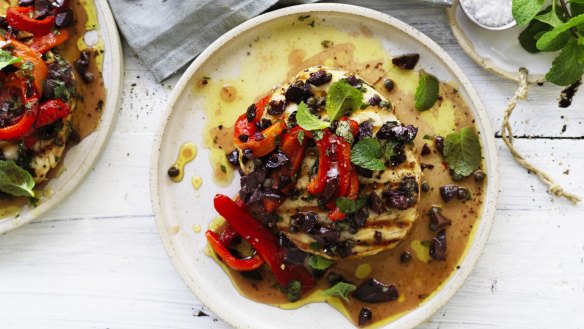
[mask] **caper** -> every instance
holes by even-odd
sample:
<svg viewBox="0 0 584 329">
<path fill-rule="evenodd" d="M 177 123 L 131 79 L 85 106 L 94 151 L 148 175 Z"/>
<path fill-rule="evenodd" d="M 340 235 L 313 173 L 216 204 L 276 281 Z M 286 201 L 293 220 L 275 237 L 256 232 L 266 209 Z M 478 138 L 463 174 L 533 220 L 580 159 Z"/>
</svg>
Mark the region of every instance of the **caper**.
<svg viewBox="0 0 584 329">
<path fill-rule="evenodd" d="M 179 169 L 173 166 L 169 168 L 167 173 L 169 177 L 174 177 L 172 178 L 179 176 L 180 172 Z"/>
<path fill-rule="evenodd" d="M 421 188 L 423 192 L 428 192 L 430 191 L 430 187 L 427 181 L 423 181 L 421 185 Z"/>
<path fill-rule="evenodd" d="M 388 78 L 383 81 L 384 87 L 385 87 L 387 91 L 392 91 L 394 89 L 395 85 L 393 80 L 389 78 Z"/>
<path fill-rule="evenodd" d="M 470 199 L 470 195 L 469 191 L 465 188 L 462 188 L 462 187 L 458 189 L 457 196 L 458 200 L 460 200 L 462 201 Z"/>
<path fill-rule="evenodd" d="M 473 174 L 473 176 L 476 182 L 480 183 L 481 182 L 484 180 L 486 175 L 485 174 L 483 170 L 477 169 Z"/>
</svg>

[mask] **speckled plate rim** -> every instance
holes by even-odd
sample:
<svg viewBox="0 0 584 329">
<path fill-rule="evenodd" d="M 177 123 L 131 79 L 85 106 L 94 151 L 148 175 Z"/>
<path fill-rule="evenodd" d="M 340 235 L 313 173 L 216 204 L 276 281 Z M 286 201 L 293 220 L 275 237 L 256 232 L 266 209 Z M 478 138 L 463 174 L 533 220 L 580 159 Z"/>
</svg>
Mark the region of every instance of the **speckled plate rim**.
<svg viewBox="0 0 584 329">
<path fill-rule="evenodd" d="M 475 51 L 471 41 L 468 38 L 463 29 L 460 28 L 456 20 L 456 9 L 459 5 L 459 0 L 455 0 L 452 6 L 445 9 L 448 19 L 449 25 L 454 35 L 462 49 L 480 66 L 486 70 L 499 76 L 514 81 L 519 82 L 519 72 L 512 72 L 502 69 L 489 60 L 483 57 Z M 529 83 L 539 83 L 546 82 L 545 75 L 537 74 L 529 74 L 527 79 Z"/>
<path fill-rule="evenodd" d="M 486 190 L 484 207 L 474 239 L 460 263 L 460 267 L 436 293 L 420 306 L 388 324 L 385 328 L 411 328 L 421 323 L 443 306 L 457 292 L 471 272 L 485 247 L 494 219 L 498 193 L 498 155 L 488 117 L 477 93 L 470 81 L 450 56 L 434 41 L 411 26 L 386 14 L 366 8 L 352 5 L 323 3 L 293 6 L 264 14 L 245 22 L 231 30 L 218 39 L 197 57 L 184 73 L 172 91 L 162 118 L 161 126 L 155 136 L 151 161 L 150 184 L 151 199 L 156 225 L 168 255 L 176 270 L 187 285 L 204 305 L 229 324 L 237 328 L 251 328 L 222 305 L 221 298 L 202 291 L 197 283 L 180 260 L 176 247 L 170 234 L 164 224 L 164 210 L 161 205 L 158 175 L 162 161 L 160 157 L 162 143 L 168 128 L 170 117 L 175 108 L 175 103 L 187 89 L 190 82 L 196 72 L 214 53 L 239 35 L 263 23 L 286 16 L 319 12 L 347 14 L 374 20 L 400 30 L 415 39 L 442 60 L 444 64 L 451 70 L 469 96 L 469 106 L 475 115 L 477 127 L 481 133 L 484 153 L 484 162 L 488 171 L 492 173 L 489 177 Z M 271 328 L 271 324 L 265 324 L 264 328 Z M 274 307 L 266 305 L 266 311 Z M 336 312 L 331 307 L 331 312 Z"/>
<path fill-rule="evenodd" d="M 0 219 L 0 234 L 17 228 L 39 217 L 52 208 L 56 206 L 73 191 L 86 176 L 91 172 L 102 153 L 110 137 L 119 108 L 121 93 L 121 84 L 123 77 L 123 57 L 122 48 L 116 24 L 107 0 L 94 0 L 95 6 L 100 26 L 99 32 L 104 44 L 104 56 L 108 56 L 109 60 L 103 69 L 104 81 L 106 88 L 106 102 L 96 131 L 91 134 L 92 142 L 91 146 L 80 163 L 73 166 L 67 166 L 66 170 L 75 171 L 69 179 L 52 192 L 50 196 L 43 200 L 35 207 L 16 217 Z M 81 147 L 77 145 L 72 148 Z"/>
</svg>

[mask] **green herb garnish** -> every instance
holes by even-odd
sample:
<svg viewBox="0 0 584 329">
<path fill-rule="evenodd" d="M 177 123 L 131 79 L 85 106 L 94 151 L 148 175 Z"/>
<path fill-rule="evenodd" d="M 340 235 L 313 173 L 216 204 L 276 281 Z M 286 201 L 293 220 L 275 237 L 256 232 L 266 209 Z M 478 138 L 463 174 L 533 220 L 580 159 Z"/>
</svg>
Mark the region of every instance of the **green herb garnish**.
<svg viewBox="0 0 584 329">
<path fill-rule="evenodd" d="M 456 174 L 467 177 L 480 167 L 482 158 L 481 153 L 481 146 L 477 135 L 470 127 L 463 127 L 459 133 L 453 133 L 446 136 L 444 140 L 444 157 L 450 169 Z"/>
<path fill-rule="evenodd" d="M 345 301 L 350 302 L 350 300 L 348 296 L 350 292 L 356 290 L 356 286 L 353 284 L 343 282 L 339 282 L 330 288 L 325 290 L 321 293 L 322 296 L 329 297 L 339 297 L 344 299 Z"/>
<path fill-rule="evenodd" d="M 433 107 L 438 97 L 439 93 L 439 82 L 437 78 L 432 75 L 425 72 L 422 69 L 419 73 L 420 75 L 418 85 L 415 94 L 415 106 L 417 110 L 421 111 L 425 111 Z"/>
<path fill-rule="evenodd" d="M 363 102 L 363 94 L 344 80 L 339 80 L 330 86 L 326 99 L 326 108 L 329 119 L 331 122 L 336 120 L 360 107 Z"/>
<path fill-rule="evenodd" d="M 0 160 L 0 191 L 15 196 L 23 196 L 34 197 L 35 195 L 33 189 L 35 185 L 35 181 L 30 173 L 17 165 L 13 160 Z"/>
<path fill-rule="evenodd" d="M 334 264 L 334 261 L 317 255 L 310 255 L 308 259 L 308 264 L 312 269 L 319 270 L 325 270 L 327 269 Z"/>
<path fill-rule="evenodd" d="M 363 168 L 371 170 L 381 170 L 385 169 L 385 162 L 381 159 L 383 155 L 382 147 L 379 141 L 375 139 L 371 138 L 366 138 L 361 140 L 354 145 L 351 152 L 351 162 Z"/>
<path fill-rule="evenodd" d="M 286 290 L 286 294 L 287 298 L 290 302 L 294 302 L 300 299 L 302 289 L 302 285 L 300 281 L 296 280 L 294 280 L 289 283 L 289 285 Z"/>
<path fill-rule="evenodd" d="M 349 214 L 354 213 L 358 211 L 364 207 L 367 201 L 366 197 L 359 198 L 355 200 L 349 199 L 344 197 L 340 197 L 336 199 L 336 205 L 339 209 L 339 210 L 345 214 Z"/>
<path fill-rule="evenodd" d="M 296 120 L 299 126 L 306 130 L 321 130 L 329 127 L 331 122 L 324 121 L 320 119 L 315 115 L 311 113 L 304 102 L 301 102 L 298 107 L 296 114 Z"/>
<path fill-rule="evenodd" d="M 10 65 L 21 62 L 23 60 L 19 57 L 14 57 L 10 52 L 0 49 L 0 70 Z"/>
</svg>

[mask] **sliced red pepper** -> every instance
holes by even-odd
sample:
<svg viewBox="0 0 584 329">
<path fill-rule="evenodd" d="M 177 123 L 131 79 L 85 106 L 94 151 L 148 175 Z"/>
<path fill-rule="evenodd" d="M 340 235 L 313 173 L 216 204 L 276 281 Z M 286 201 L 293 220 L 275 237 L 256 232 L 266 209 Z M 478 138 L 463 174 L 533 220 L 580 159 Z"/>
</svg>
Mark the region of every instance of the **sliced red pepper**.
<svg viewBox="0 0 584 329">
<path fill-rule="evenodd" d="M 356 200 L 359 194 L 359 184 L 358 175 L 354 166 L 350 175 L 350 182 L 348 191 L 347 198 L 352 200 Z M 329 212 L 328 217 L 330 219 L 333 221 L 338 221 L 346 219 L 346 214 L 342 213 L 339 208 L 335 206 L 334 209 Z"/>
<path fill-rule="evenodd" d="M 220 236 L 216 233 L 208 229 L 205 234 L 205 235 L 209 244 L 216 254 L 230 267 L 235 270 L 240 271 L 251 271 L 256 269 L 260 267 L 264 262 L 262 258 L 257 254 L 250 258 L 245 259 L 241 259 L 234 257 L 231 253 L 221 241 Z"/>
<path fill-rule="evenodd" d="M 281 135 L 286 130 L 287 126 L 284 120 L 280 120 L 273 124 L 271 126 L 260 132 L 255 123 L 260 121 L 265 107 L 269 101 L 271 95 L 268 95 L 256 103 L 256 114 L 254 119 L 250 122 L 248 121 L 246 113 L 239 116 L 234 126 L 234 143 L 241 149 L 250 149 L 254 157 L 262 157 L 273 151 L 276 147 L 277 137 Z M 257 139 L 256 134 L 261 132 L 261 137 Z M 242 141 L 241 136 L 247 136 Z"/>
<path fill-rule="evenodd" d="M 54 26 L 55 17 L 50 15 L 42 19 L 38 20 L 33 18 L 34 12 L 34 7 L 12 7 L 7 9 L 6 14 L 6 19 L 9 25 L 19 30 L 29 32 L 37 36 L 44 35 L 50 33 Z"/>
<path fill-rule="evenodd" d="M 36 92 L 32 91 L 32 95 L 28 96 L 27 84 L 25 79 L 15 74 L 9 74 L 3 82 L 4 88 L 17 88 L 19 91 L 21 99 L 25 108 L 24 114 L 21 117 L 16 123 L 6 127 L 0 128 L 0 140 L 13 140 L 21 138 L 29 134 L 34 128 L 34 126 L 38 112 L 38 97 Z"/>
<path fill-rule="evenodd" d="M 70 106 L 65 102 L 59 99 L 53 99 L 45 102 L 40 105 L 39 109 L 39 113 L 36 122 L 36 128 L 41 127 L 54 122 L 59 119 L 63 118 L 69 115 L 71 112 Z"/>
<path fill-rule="evenodd" d="M 284 251 L 279 245 L 276 237 L 265 227 L 242 208 L 238 206 L 236 202 L 230 199 L 228 196 L 217 194 L 214 199 L 214 204 L 215 208 L 225 219 L 233 229 L 251 245 L 268 264 L 276 280 L 284 287 L 288 287 L 291 282 L 297 280 L 302 284 L 303 291 L 311 289 L 315 283 L 314 279 L 303 265 L 290 265 L 284 263 Z"/>
<path fill-rule="evenodd" d="M 271 176 L 273 183 L 272 187 L 278 189 L 286 195 L 291 189 L 295 185 L 291 183 L 284 187 L 280 188 L 280 177 L 283 176 L 292 177 L 297 173 L 301 166 L 305 153 L 308 137 L 302 139 L 301 143 L 299 139 L 299 134 L 305 134 L 304 130 L 298 125 L 290 130 L 283 136 L 280 147 L 281 152 L 287 156 L 290 161 L 288 165 L 282 167 L 277 170 L 272 172 Z M 275 211 L 283 202 L 273 199 L 266 198 L 262 200 L 266 211 L 270 213 Z"/>
<path fill-rule="evenodd" d="M 13 64 L 15 67 L 20 68 L 26 63 L 32 63 L 31 72 L 30 72 L 33 78 L 33 85 L 35 88 L 38 95 L 42 95 L 42 86 L 48 75 L 48 68 L 46 64 L 43 60 L 40 54 L 30 48 L 17 40 L 12 39 L 5 41 L 0 35 L 0 44 L 2 49 L 8 46 L 12 46 L 12 51 L 13 56 L 20 57 L 23 61 Z"/>
<path fill-rule="evenodd" d="M 227 246 L 231 244 L 239 235 L 231 226 L 227 225 L 226 226 L 222 233 L 221 234 L 220 239 L 223 244 Z"/>
<path fill-rule="evenodd" d="M 39 53 L 43 54 L 50 50 L 56 46 L 62 44 L 69 38 L 69 32 L 65 29 L 60 29 L 57 34 L 49 33 L 39 37 L 35 37 L 30 45 L 31 49 Z"/>
<path fill-rule="evenodd" d="M 314 195 L 322 194 L 325 189 L 328 177 L 327 176 L 332 164 L 330 152 L 331 152 L 331 141 L 330 139 L 332 134 L 326 129 L 323 136 L 320 140 L 316 141 L 317 146 L 319 155 L 319 165 L 317 174 L 312 178 L 307 187 L 307 191 Z"/>
<path fill-rule="evenodd" d="M 353 167 L 350 159 L 351 153 L 351 145 L 343 138 L 337 138 L 336 141 L 337 144 L 335 149 L 336 153 L 338 173 L 338 181 L 339 183 L 337 196 L 343 197 L 347 195 L 349 188 L 351 176 L 351 171 Z"/>
</svg>

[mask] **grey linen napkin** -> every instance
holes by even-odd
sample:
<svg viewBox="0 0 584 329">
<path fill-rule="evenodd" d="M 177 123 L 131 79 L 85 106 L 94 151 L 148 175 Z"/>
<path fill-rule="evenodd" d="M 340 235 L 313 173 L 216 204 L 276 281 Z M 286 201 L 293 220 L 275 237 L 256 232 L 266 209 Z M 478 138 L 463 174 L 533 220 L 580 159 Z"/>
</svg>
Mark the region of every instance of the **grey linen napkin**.
<svg viewBox="0 0 584 329">
<path fill-rule="evenodd" d="M 150 70 L 158 81 L 163 80 L 192 60 L 209 45 L 226 32 L 241 23 L 265 11 L 275 4 L 282 5 L 315 2 L 315 0 L 183 0 L 108 0 L 119 29 L 129 45 Z"/>
</svg>

